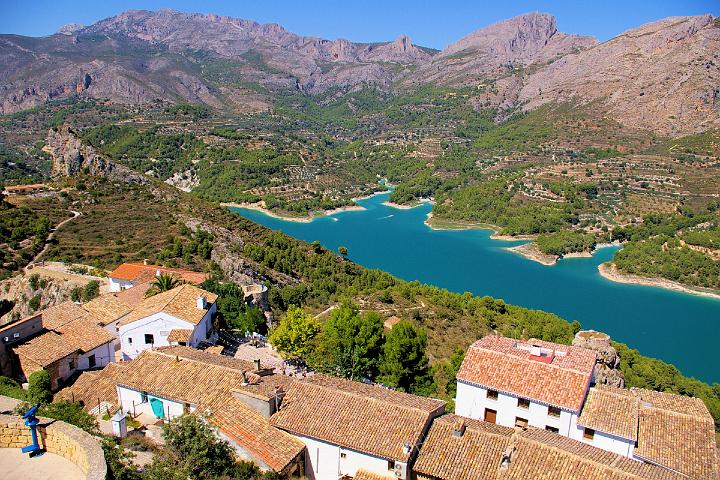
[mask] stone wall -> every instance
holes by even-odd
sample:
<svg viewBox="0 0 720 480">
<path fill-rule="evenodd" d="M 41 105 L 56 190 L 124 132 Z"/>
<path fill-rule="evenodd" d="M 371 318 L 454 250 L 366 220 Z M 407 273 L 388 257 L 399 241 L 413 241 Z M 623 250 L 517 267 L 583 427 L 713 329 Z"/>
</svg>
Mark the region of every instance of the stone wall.
<svg viewBox="0 0 720 480">
<path fill-rule="evenodd" d="M 63 457 L 76 465 L 85 473 L 88 480 L 105 480 L 107 476 L 107 469 L 103 452 L 98 440 L 84 431 L 72 425 L 57 420 L 41 418 L 41 423 L 38 427 L 39 443 L 47 452 Z M 19 416 L 11 415 L 0 415 L 0 448 L 21 448 L 31 443 L 29 428 L 24 425 L 24 421 Z"/>
</svg>

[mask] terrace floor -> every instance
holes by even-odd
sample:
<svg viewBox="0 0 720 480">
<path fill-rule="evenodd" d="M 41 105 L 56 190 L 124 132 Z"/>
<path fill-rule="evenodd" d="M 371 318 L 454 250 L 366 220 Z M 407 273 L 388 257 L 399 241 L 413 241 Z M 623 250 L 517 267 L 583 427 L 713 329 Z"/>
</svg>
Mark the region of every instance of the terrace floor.
<svg viewBox="0 0 720 480">
<path fill-rule="evenodd" d="M 39 457 L 30 458 L 27 454 L 23 454 L 19 448 L 0 448 L 0 477 L 4 480 L 54 480 L 58 479 L 69 480 L 78 480 L 87 478 L 79 467 L 62 457 L 51 453 L 45 453 Z"/>
</svg>

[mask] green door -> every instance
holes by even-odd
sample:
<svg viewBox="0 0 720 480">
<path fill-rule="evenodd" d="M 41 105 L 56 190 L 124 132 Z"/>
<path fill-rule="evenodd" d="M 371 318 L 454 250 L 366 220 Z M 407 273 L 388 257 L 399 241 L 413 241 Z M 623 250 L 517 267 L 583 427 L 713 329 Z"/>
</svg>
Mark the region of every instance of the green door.
<svg viewBox="0 0 720 480">
<path fill-rule="evenodd" d="M 164 407 L 163 403 L 160 399 L 154 398 L 150 398 L 150 404 L 154 415 L 158 418 L 164 418 Z"/>
</svg>

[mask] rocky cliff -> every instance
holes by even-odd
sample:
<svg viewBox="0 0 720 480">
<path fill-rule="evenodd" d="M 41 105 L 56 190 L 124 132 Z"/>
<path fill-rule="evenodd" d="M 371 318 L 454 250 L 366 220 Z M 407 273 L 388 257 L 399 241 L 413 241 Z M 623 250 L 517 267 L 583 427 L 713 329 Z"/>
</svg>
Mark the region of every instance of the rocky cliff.
<svg viewBox="0 0 720 480">
<path fill-rule="evenodd" d="M 69 127 L 49 130 L 46 140 L 44 150 L 52 156 L 52 176 L 73 176 L 83 173 L 95 176 L 100 176 L 138 183 L 147 183 L 147 179 L 143 176 L 134 172 L 125 166 L 114 163 L 98 153 L 90 146 L 83 143 Z"/>
<path fill-rule="evenodd" d="M 627 125 L 640 126 L 668 135 L 676 135 L 707 130 L 720 127 L 720 24 L 710 15 L 694 17 L 673 17 L 629 31 L 597 46 L 566 56 L 528 76 L 519 94 L 519 101 L 527 110 L 549 102 L 575 101 L 586 102 L 600 101 L 609 116 Z"/>
<path fill-rule="evenodd" d="M 450 45 L 417 71 L 408 81 L 418 83 L 429 80 L 437 83 L 451 85 L 470 85 L 478 82 L 512 74 L 515 69 L 537 63 L 547 62 L 561 56 L 594 46 L 598 43 L 594 38 L 568 35 L 558 31 L 555 18 L 549 14 L 531 13 L 500 22 L 478 30 Z"/>
</svg>

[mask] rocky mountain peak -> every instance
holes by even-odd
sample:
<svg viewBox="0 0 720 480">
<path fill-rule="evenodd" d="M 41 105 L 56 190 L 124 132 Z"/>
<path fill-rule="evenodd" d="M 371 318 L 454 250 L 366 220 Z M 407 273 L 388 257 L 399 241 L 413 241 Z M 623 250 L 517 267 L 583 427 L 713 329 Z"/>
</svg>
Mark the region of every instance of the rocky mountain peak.
<svg viewBox="0 0 720 480">
<path fill-rule="evenodd" d="M 84 28 L 84 25 L 77 23 L 70 23 L 62 26 L 56 33 L 66 35 L 71 35 L 80 30 Z"/>
<path fill-rule="evenodd" d="M 401 53 L 405 53 L 413 47 L 411 40 L 407 35 L 402 34 L 396 38 L 390 45 L 391 49 L 397 52 Z"/>
<path fill-rule="evenodd" d="M 467 50 L 486 50 L 505 57 L 509 60 L 524 61 L 531 59 L 534 54 L 545 46 L 553 35 L 557 33 L 556 18 L 550 14 L 538 13 L 528 13 L 484 27 L 470 34 L 451 45 L 440 53 L 444 56 L 452 55 Z"/>
</svg>

